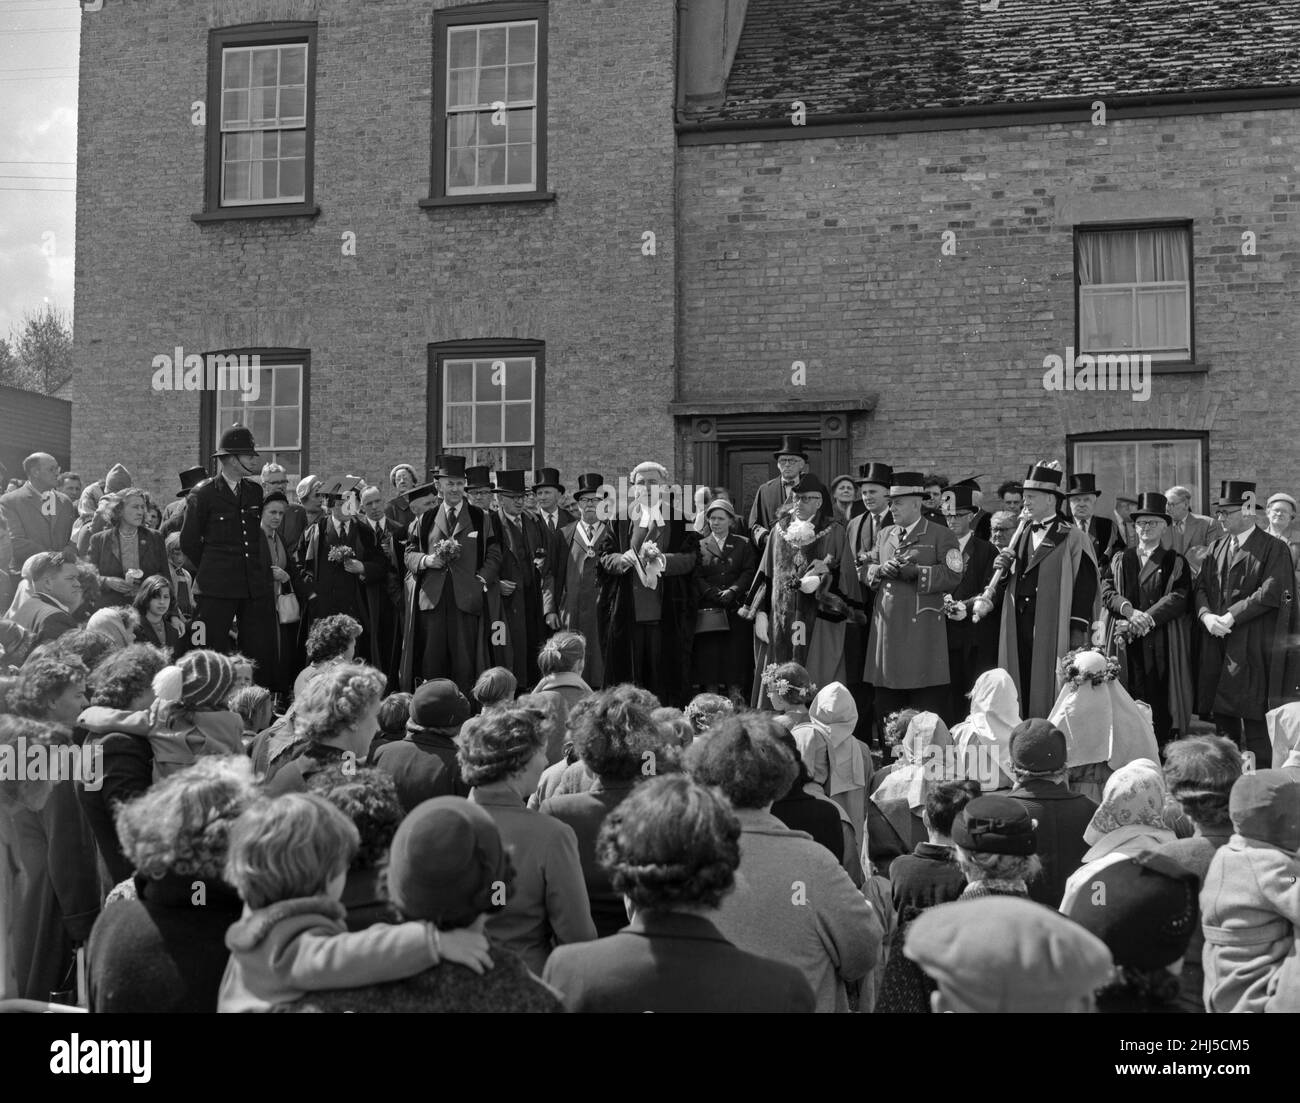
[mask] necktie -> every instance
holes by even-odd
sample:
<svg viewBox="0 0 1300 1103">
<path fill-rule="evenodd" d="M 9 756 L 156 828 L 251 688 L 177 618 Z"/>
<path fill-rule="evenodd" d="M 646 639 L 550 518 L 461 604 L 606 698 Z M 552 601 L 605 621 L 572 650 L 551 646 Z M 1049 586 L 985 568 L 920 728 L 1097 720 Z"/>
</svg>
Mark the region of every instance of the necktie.
<svg viewBox="0 0 1300 1103">
<path fill-rule="evenodd" d="M 551 514 L 547 514 L 547 521 L 549 529 L 553 532 L 555 531 L 556 525 L 555 515 Z"/>
<path fill-rule="evenodd" d="M 458 513 L 456 509 L 449 507 L 447 514 L 449 531 L 454 534 L 456 526 Z"/>
</svg>

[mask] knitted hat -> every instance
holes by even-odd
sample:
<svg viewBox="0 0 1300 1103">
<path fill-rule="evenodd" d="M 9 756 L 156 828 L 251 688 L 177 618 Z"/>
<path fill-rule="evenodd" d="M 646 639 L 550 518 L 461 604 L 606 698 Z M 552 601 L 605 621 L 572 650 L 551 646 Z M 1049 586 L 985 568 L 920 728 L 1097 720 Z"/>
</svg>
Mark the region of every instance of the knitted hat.
<svg viewBox="0 0 1300 1103">
<path fill-rule="evenodd" d="M 951 835 L 954 842 L 969 851 L 1000 854 L 1031 855 L 1037 851 L 1035 824 L 1020 801 L 1007 797 L 988 795 L 973 799 L 956 817 Z"/>
<path fill-rule="evenodd" d="M 458 727 L 469 718 L 471 710 L 469 703 L 453 681 L 445 679 L 432 679 L 419 686 L 414 692 L 409 709 L 409 727 L 422 728 L 447 728 Z"/>
<path fill-rule="evenodd" d="M 1080 1000 L 1107 984 L 1113 972 L 1111 953 L 1098 937 L 1050 908 L 1019 897 L 993 896 L 941 904 L 925 910 L 909 927 L 903 953 L 938 983 L 941 992 L 958 1010 L 978 1012 L 1059 1012 L 1077 1009 Z"/>
<path fill-rule="evenodd" d="M 1022 722 L 1012 731 L 1010 739 L 1010 754 L 1012 765 L 1024 773 L 1042 775 L 1057 773 L 1065 768 L 1067 755 L 1067 741 L 1064 734 L 1046 719 L 1034 718 Z"/>
<path fill-rule="evenodd" d="M 133 482 L 131 474 L 121 463 L 114 465 L 109 471 L 105 479 L 104 487 L 105 493 L 117 493 L 132 486 Z"/>
<path fill-rule="evenodd" d="M 1077 894 L 1067 915 L 1103 940 L 1111 951 L 1116 965 L 1145 970 L 1157 969 L 1181 960 L 1198 922 L 1198 877 L 1175 861 L 1155 852 L 1147 852 L 1103 868 L 1090 876 L 1087 890 Z"/>
<path fill-rule="evenodd" d="M 443 929 L 466 926 L 484 912 L 500 910 L 513 874 L 497 825 L 484 809 L 459 796 L 441 796 L 420 803 L 407 815 L 398 828 L 389 851 L 387 880 L 389 899 L 407 919 L 430 920 Z"/>
<path fill-rule="evenodd" d="M 176 664 L 166 667 L 154 677 L 153 687 L 159 701 L 179 703 L 186 710 L 216 709 L 223 705 L 231 690 L 235 676 L 234 666 L 228 657 L 210 650 L 193 650 L 183 655 Z"/>
</svg>

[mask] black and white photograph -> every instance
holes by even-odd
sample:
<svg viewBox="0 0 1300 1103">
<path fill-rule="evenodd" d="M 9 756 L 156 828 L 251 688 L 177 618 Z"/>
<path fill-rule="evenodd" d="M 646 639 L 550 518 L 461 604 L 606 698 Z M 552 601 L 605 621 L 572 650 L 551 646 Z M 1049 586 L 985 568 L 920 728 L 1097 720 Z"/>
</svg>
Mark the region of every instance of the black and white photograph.
<svg viewBox="0 0 1300 1103">
<path fill-rule="evenodd" d="M 22 1059 L 33 1076 L 163 1084 L 199 1052 L 178 1014 L 482 1013 L 1020 1014 L 1025 1048 L 1070 1054 L 1046 1014 L 1089 1014 L 1081 1077 L 1202 1080 L 1216 1092 L 1288 1058 L 1240 1016 L 1300 1009 L 1300 0 L 0 0 L 0 1006 L 49 1035 Z M 915 1033 L 873 1026 L 869 1069 Z M 245 1054 L 267 1035 L 220 1033 Z"/>
</svg>

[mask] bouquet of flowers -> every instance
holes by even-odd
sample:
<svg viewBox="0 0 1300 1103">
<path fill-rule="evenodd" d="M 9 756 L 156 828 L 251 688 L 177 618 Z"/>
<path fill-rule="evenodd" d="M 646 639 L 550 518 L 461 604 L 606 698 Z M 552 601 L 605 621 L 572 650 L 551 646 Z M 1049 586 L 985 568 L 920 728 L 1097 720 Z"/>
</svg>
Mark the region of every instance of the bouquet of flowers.
<svg viewBox="0 0 1300 1103">
<path fill-rule="evenodd" d="M 461 544 L 454 538 L 449 537 L 435 542 L 430 549 L 429 554 L 438 557 L 444 565 L 448 565 L 458 559 L 461 551 Z"/>
<path fill-rule="evenodd" d="M 338 563 L 345 563 L 349 560 L 355 558 L 355 552 L 351 547 L 344 545 L 336 545 L 331 547 L 328 553 L 328 561 Z"/>
<path fill-rule="evenodd" d="M 643 562 L 648 564 L 663 558 L 663 554 L 655 541 L 647 540 L 642 545 L 640 551 L 640 557 Z"/>
<path fill-rule="evenodd" d="M 1097 687 L 1117 679 L 1121 669 L 1119 661 L 1115 658 L 1107 656 L 1092 648 L 1079 648 L 1066 654 L 1060 661 L 1057 671 L 1058 679 L 1071 689 L 1076 691 L 1085 683 Z"/>
</svg>

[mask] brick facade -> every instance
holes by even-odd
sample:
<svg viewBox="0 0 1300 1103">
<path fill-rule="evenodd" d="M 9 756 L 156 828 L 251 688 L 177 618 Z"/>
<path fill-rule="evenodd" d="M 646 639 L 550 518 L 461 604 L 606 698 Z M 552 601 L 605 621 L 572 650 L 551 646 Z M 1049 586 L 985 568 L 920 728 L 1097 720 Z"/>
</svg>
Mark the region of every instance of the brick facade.
<svg viewBox="0 0 1300 1103">
<path fill-rule="evenodd" d="M 199 396 L 151 391 L 152 358 L 182 346 L 187 353 L 242 346 L 305 348 L 311 350 L 309 460 L 312 470 L 384 475 L 397 460 L 425 461 L 428 344 L 490 337 L 538 339 L 546 344 L 544 463 L 566 470 L 618 471 L 632 454 L 670 459 L 674 337 L 673 126 L 673 6 L 597 0 L 551 0 L 549 7 L 549 202 L 419 208 L 429 191 L 433 10 L 450 4 L 387 0 L 258 0 L 182 5 L 165 0 L 133 0 L 84 17 L 81 50 L 75 353 L 79 377 L 73 466 L 94 473 L 123 458 L 144 486 L 170 489 L 179 470 L 199 460 Z M 317 20 L 315 177 L 318 217 L 194 223 L 204 195 L 204 130 L 190 123 L 191 102 L 205 98 L 209 27 L 282 20 Z M 641 255 L 644 230 L 656 232 L 656 256 Z M 356 233 L 356 256 L 342 256 L 343 232 Z M 614 416 L 621 418 L 618 435 L 605 431 Z"/>
</svg>

